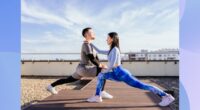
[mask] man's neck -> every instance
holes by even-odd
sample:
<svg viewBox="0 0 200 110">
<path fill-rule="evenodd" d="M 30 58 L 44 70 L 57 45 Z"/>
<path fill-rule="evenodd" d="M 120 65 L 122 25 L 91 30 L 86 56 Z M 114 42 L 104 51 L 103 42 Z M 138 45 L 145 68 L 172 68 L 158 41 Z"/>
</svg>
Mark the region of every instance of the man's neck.
<svg viewBox="0 0 200 110">
<path fill-rule="evenodd" d="M 93 40 L 86 39 L 85 42 L 91 43 L 92 41 Z"/>
</svg>

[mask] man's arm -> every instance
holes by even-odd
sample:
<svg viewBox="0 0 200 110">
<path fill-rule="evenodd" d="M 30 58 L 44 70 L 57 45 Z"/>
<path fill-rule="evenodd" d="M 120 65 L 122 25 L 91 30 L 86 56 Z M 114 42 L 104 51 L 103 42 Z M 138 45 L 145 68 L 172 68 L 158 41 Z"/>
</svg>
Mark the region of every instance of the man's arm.
<svg viewBox="0 0 200 110">
<path fill-rule="evenodd" d="M 101 67 L 101 65 L 98 59 L 96 57 L 95 58 L 93 54 L 87 54 L 88 57 L 92 63 L 98 67 Z"/>
<path fill-rule="evenodd" d="M 85 43 L 84 48 L 85 50 L 84 51 L 87 56 L 92 63 L 98 67 L 101 67 L 101 65 L 98 59 L 98 57 L 94 57 L 91 45 L 89 43 Z"/>
</svg>

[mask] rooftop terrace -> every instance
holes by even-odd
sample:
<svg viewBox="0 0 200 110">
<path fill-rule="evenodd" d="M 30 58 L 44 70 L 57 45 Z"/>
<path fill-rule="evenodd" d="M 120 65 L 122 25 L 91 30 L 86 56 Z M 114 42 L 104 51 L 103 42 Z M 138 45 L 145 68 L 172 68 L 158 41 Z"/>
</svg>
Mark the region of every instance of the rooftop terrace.
<svg viewBox="0 0 200 110">
<path fill-rule="evenodd" d="M 130 87 L 123 83 L 110 81 L 107 81 L 106 86 L 106 91 L 107 91 L 114 96 L 114 98 L 110 100 L 105 100 L 101 103 L 89 103 L 85 101 L 87 98 L 94 94 L 95 90 L 96 82 L 96 78 L 95 78 L 82 88 L 79 90 L 66 90 L 64 89 L 60 91 L 57 95 L 52 95 L 36 103 L 32 104 L 24 109 L 25 110 L 72 110 L 76 109 L 81 110 L 119 110 L 123 109 L 128 110 L 172 110 L 172 106 L 166 107 L 160 107 L 156 104 L 161 100 L 159 96 L 155 95 L 154 94 L 147 91 L 141 90 L 134 88 Z M 164 88 L 149 80 L 144 80 L 144 82 L 154 85 L 155 85 L 163 89 L 165 89 Z"/>
</svg>

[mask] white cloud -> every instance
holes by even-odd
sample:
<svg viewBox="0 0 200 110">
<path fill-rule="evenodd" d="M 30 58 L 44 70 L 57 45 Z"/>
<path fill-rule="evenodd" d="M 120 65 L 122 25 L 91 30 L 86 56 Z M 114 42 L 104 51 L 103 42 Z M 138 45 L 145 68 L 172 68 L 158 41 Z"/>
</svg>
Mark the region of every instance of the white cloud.
<svg viewBox="0 0 200 110">
<path fill-rule="evenodd" d="M 22 18 L 22 22 L 35 23 L 41 24 L 42 23 L 52 24 L 56 25 L 69 29 L 69 27 L 73 25 L 74 24 L 63 17 L 61 17 L 57 15 L 51 13 L 47 10 L 43 9 L 45 8 L 34 6 L 36 5 L 27 5 L 26 0 L 22 0 L 21 3 Z"/>
<path fill-rule="evenodd" d="M 27 53 L 31 52 L 79 52 L 80 48 L 80 45 L 81 39 L 71 39 L 67 37 L 60 35 L 60 32 L 54 33 L 50 32 L 46 31 L 48 32 L 45 32 L 39 36 L 37 36 L 38 38 L 36 39 L 32 36 L 30 36 L 26 38 L 22 38 L 21 43 L 22 41 L 22 45 L 21 45 L 23 52 Z"/>
<path fill-rule="evenodd" d="M 37 40 L 33 37 L 29 37 L 23 36 L 23 49 L 27 51 L 35 49 L 32 48 L 40 48 L 39 46 L 43 44 L 49 44 L 44 46 L 40 51 L 52 51 L 56 49 L 62 51 L 75 51 L 79 52 L 82 39 L 81 36 L 81 32 L 84 27 L 89 26 L 93 26 L 97 36 L 97 41 L 94 42 L 103 48 L 107 48 L 105 41 L 107 33 L 111 31 L 115 31 L 119 33 L 121 42 L 122 51 L 136 50 L 144 48 L 152 49 L 165 48 L 178 48 L 179 43 L 178 36 L 179 31 L 178 12 L 178 1 L 170 0 L 172 1 L 162 1 L 164 0 L 156 1 L 151 1 L 153 2 L 148 4 L 142 3 L 145 5 L 140 5 L 133 7 L 134 1 L 122 2 L 118 4 L 106 6 L 101 6 L 101 11 L 90 13 L 94 10 L 86 7 L 88 6 L 78 5 L 79 4 L 73 5 L 68 1 L 64 6 L 63 13 L 59 15 L 44 7 L 34 4 L 30 4 L 24 0 L 22 0 L 22 22 L 25 23 L 48 25 L 50 24 L 62 27 L 66 32 L 58 33 L 61 31 L 57 28 L 58 32 L 47 32 L 44 29 L 44 33 L 37 36 L 41 36 L 41 38 L 37 37 Z M 75 42 L 77 46 L 70 48 Z M 129 46 L 131 48 L 125 48 Z M 80 0 L 78 3 L 81 4 Z"/>
</svg>

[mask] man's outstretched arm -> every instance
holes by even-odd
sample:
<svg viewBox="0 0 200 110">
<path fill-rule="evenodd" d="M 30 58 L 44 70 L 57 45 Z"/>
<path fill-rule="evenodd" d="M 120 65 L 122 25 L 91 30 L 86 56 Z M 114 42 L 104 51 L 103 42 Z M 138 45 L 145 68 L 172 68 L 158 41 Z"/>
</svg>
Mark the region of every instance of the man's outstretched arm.
<svg viewBox="0 0 200 110">
<path fill-rule="evenodd" d="M 101 65 L 98 59 L 96 57 L 95 58 L 93 54 L 89 54 L 87 55 L 91 62 L 98 67 L 102 66 Z"/>
</svg>

